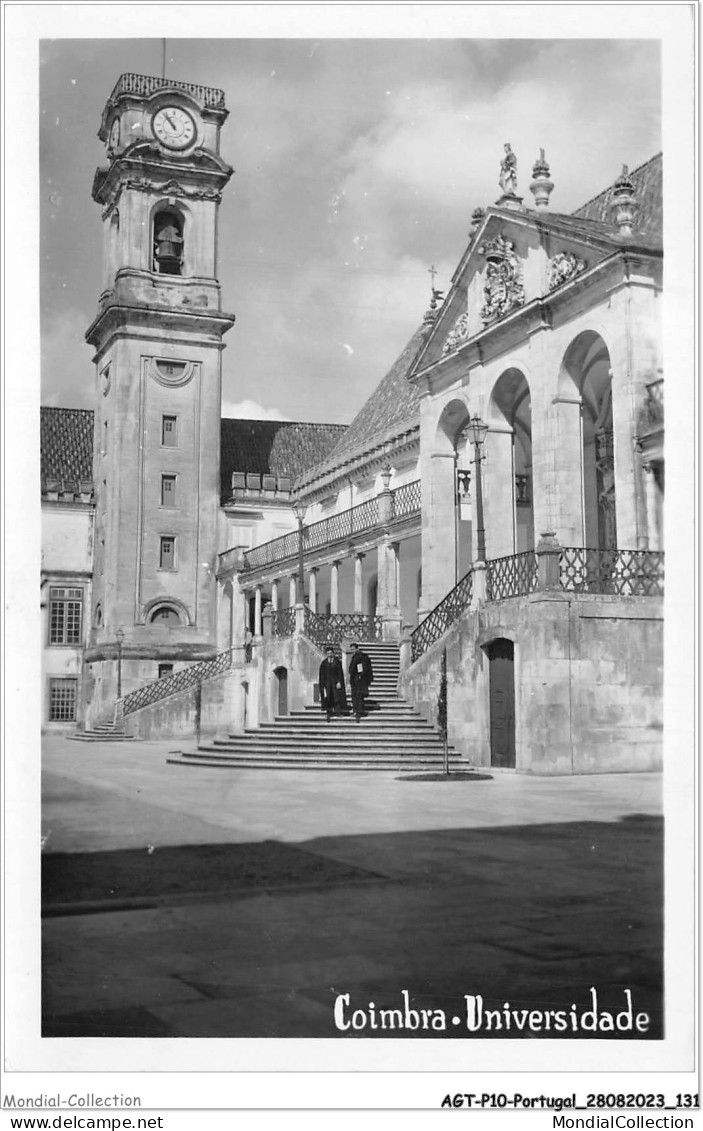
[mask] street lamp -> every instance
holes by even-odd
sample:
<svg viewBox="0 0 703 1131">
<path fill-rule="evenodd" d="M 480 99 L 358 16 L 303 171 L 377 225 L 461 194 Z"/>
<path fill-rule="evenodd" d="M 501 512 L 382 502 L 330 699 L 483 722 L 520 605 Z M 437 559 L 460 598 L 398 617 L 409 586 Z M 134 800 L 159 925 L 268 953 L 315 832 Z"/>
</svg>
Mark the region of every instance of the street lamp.
<svg viewBox="0 0 703 1131">
<path fill-rule="evenodd" d="M 469 421 L 467 430 L 469 437 L 475 448 L 476 484 L 477 549 L 478 561 L 484 562 L 486 557 L 482 489 L 481 466 L 482 459 L 481 450 L 489 427 L 475 414 Z"/>
<path fill-rule="evenodd" d="M 301 500 L 297 500 L 292 506 L 298 522 L 298 572 L 300 589 L 299 594 L 296 594 L 297 599 L 297 603 L 304 604 L 304 568 L 303 529 L 303 520 L 307 509 L 305 505 Z"/>
<path fill-rule="evenodd" d="M 116 631 L 116 636 L 118 655 L 117 682 L 117 697 L 119 700 L 122 696 L 122 651 L 125 635 L 122 629 L 120 628 Z"/>
</svg>

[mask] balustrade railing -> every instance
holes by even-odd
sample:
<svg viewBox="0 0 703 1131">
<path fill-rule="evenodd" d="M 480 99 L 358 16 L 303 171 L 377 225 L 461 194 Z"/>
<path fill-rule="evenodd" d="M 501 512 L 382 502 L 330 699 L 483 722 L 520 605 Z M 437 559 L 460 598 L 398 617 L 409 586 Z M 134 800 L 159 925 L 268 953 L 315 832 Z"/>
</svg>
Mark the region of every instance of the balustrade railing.
<svg viewBox="0 0 703 1131">
<path fill-rule="evenodd" d="M 351 539 L 355 535 L 372 530 L 379 524 L 379 498 L 377 496 L 352 508 L 303 527 L 303 552 L 305 553 Z M 298 531 L 294 531 L 246 551 L 243 555 L 244 570 L 250 571 L 296 558 L 299 552 Z M 391 491 L 391 521 L 399 520 L 420 512 L 421 506 L 421 484 L 418 480 Z M 233 566 L 236 560 L 231 549 L 219 555 L 219 567 L 222 572 Z"/>
<path fill-rule="evenodd" d="M 343 614 L 318 614 L 306 606 L 304 610 L 304 634 L 315 644 L 322 649 L 330 645 L 338 647 L 344 638 L 357 639 L 364 642 L 382 640 L 382 618 L 375 616 L 355 613 Z M 271 618 L 271 635 L 278 638 L 293 636 L 296 627 L 294 607 L 273 611 Z"/>
<path fill-rule="evenodd" d="M 470 570 L 450 592 L 417 627 L 411 635 L 412 661 L 416 660 L 434 644 L 459 618 L 471 603 L 473 574 Z"/>
<path fill-rule="evenodd" d="M 522 553 L 489 560 L 486 564 L 486 591 L 487 599 L 493 601 L 532 593 L 537 588 L 537 560 L 534 551 L 527 551 Z"/>
<path fill-rule="evenodd" d="M 391 494 L 391 520 L 397 520 L 415 514 L 421 510 L 421 480 L 416 480 L 395 489 Z"/>
<path fill-rule="evenodd" d="M 160 700 L 193 687 L 230 669 L 232 665 L 233 650 L 230 649 L 219 654 L 212 660 L 195 664 L 139 688 L 125 696 L 122 701 L 124 714 L 126 715 Z"/>
<path fill-rule="evenodd" d="M 564 547 L 560 550 L 559 569 L 560 588 L 567 592 L 630 596 L 664 596 L 664 553 L 656 551 L 608 550 L 584 548 Z"/>
<path fill-rule="evenodd" d="M 112 91 L 111 100 L 123 93 L 130 93 L 147 97 L 164 88 L 174 88 L 182 90 L 190 94 L 205 106 L 224 108 L 224 90 L 190 83 L 183 81 L 131 73 L 121 75 Z"/>
</svg>

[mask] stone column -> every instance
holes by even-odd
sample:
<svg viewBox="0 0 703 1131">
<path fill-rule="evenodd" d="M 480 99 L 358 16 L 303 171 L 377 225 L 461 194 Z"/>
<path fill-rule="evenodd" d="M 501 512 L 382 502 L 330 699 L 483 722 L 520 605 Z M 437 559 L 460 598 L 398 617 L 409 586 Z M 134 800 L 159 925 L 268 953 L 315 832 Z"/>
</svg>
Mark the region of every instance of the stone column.
<svg viewBox="0 0 703 1131">
<path fill-rule="evenodd" d="M 500 431 L 491 430 L 487 435 L 482 452 L 481 469 L 486 551 L 486 559 L 491 559 L 511 555 L 515 552 L 514 479 L 513 430 Z M 478 517 L 474 516 L 473 528 L 478 530 Z M 476 499 L 477 491 L 472 488 L 472 497 Z M 477 471 L 474 465 L 472 471 L 475 476 Z"/>
<path fill-rule="evenodd" d="M 317 612 L 317 581 L 318 567 L 312 567 L 309 572 L 309 606 L 312 612 Z"/>
<path fill-rule="evenodd" d="M 338 607 L 339 580 L 339 573 L 340 561 L 336 560 L 331 563 L 331 580 L 330 603 L 331 614 L 337 614 L 339 610 Z"/>
<path fill-rule="evenodd" d="M 381 585 L 381 578 L 383 577 L 383 585 L 384 603 L 382 609 L 377 608 L 377 614 L 383 617 L 383 640 L 398 639 L 401 631 L 402 617 L 398 601 L 398 564 L 399 544 L 391 541 L 390 536 L 385 535 L 382 544 L 378 547 L 379 563 L 378 575 L 379 581 L 379 598 L 382 592 Z"/>
<path fill-rule="evenodd" d="M 385 618 L 389 601 L 388 594 L 388 555 L 387 536 L 384 536 L 376 548 L 377 562 L 377 592 L 376 615 Z"/>
<path fill-rule="evenodd" d="M 275 578 L 272 582 L 272 586 L 271 603 L 273 610 L 278 610 L 279 606 L 279 580 Z"/>
<path fill-rule="evenodd" d="M 232 579 L 228 577 L 218 581 L 217 588 L 217 647 L 219 653 L 231 648 L 232 616 L 233 590 Z"/>
<path fill-rule="evenodd" d="M 643 468 L 645 483 L 646 519 L 647 531 L 647 544 L 644 548 L 654 552 L 663 549 L 663 540 L 661 526 L 661 494 L 657 482 L 653 463 L 644 463 Z"/>
<path fill-rule="evenodd" d="M 257 584 L 255 591 L 254 629 L 254 635 L 258 637 L 262 636 L 262 586 Z"/>
<path fill-rule="evenodd" d="M 358 552 L 355 555 L 354 594 L 354 613 L 363 613 L 363 561 L 366 554 Z"/>
<path fill-rule="evenodd" d="M 455 585 L 455 546 L 456 528 L 455 505 L 455 457 L 453 452 L 434 452 L 427 460 L 423 459 L 422 474 L 423 503 L 422 516 L 422 590 L 418 611 L 419 618 L 423 619 Z"/>
<path fill-rule="evenodd" d="M 291 573 L 289 580 L 289 604 L 292 608 L 296 603 L 296 592 L 297 588 L 296 583 L 296 575 Z"/>
<path fill-rule="evenodd" d="M 581 411 L 581 399 L 574 387 L 574 395 L 560 395 L 554 398 L 555 422 L 553 504 L 552 528 L 562 546 L 581 546 L 585 544 L 583 469 L 583 445 Z M 536 499 L 541 486 L 537 471 L 535 453 L 538 447 L 533 440 L 534 494 Z M 539 520 L 535 501 L 535 520 L 539 530 Z"/>
</svg>

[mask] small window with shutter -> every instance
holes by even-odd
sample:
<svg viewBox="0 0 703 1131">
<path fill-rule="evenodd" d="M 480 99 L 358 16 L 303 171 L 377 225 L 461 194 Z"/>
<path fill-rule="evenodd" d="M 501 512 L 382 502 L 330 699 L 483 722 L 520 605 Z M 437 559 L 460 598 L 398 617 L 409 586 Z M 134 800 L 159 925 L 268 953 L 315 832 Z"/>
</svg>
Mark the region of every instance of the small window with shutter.
<svg viewBox="0 0 703 1131">
<path fill-rule="evenodd" d="M 176 507 L 176 476 L 172 474 L 162 474 L 161 479 L 161 506 L 168 507 Z"/>
<path fill-rule="evenodd" d="M 171 536 L 162 536 L 160 539 L 160 557 L 159 568 L 166 570 L 173 570 L 175 567 L 175 537 Z"/>
</svg>

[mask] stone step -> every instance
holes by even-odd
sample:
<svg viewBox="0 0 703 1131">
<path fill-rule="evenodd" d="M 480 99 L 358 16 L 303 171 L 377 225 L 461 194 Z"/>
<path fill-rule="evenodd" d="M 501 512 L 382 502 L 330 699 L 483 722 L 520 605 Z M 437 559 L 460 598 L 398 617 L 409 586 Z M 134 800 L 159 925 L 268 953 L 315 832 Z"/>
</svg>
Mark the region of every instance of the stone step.
<svg viewBox="0 0 703 1131">
<path fill-rule="evenodd" d="M 333 716 L 328 723 L 325 713 L 321 713 L 319 717 L 313 716 L 297 719 L 292 722 L 285 715 L 272 722 L 264 723 L 256 730 L 245 729 L 245 733 L 289 733 L 306 734 L 334 729 L 342 732 L 353 731 L 359 726 L 353 716 Z M 364 716 L 362 722 L 366 732 L 382 734 L 390 733 L 397 734 L 426 732 L 437 733 L 431 723 L 419 717 L 400 717 L 396 719 L 387 719 L 377 714 Z"/>
<path fill-rule="evenodd" d="M 441 750 L 442 742 L 439 735 L 433 734 L 398 735 L 390 734 L 382 736 L 370 734 L 364 735 L 360 725 L 357 734 L 338 734 L 305 735 L 285 734 L 262 737 L 252 734 L 230 735 L 225 739 L 213 739 L 201 744 L 206 749 L 239 746 L 243 749 L 256 748 L 263 750 L 312 750 L 325 749 L 329 746 L 346 746 L 349 750 L 364 746 L 371 750 L 390 747 L 394 750 L 401 748 L 415 750 L 421 747 L 428 750 Z"/>
<path fill-rule="evenodd" d="M 103 742 L 107 741 L 114 742 L 120 742 L 135 741 L 134 737 L 120 732 L 112 732 L 98 731 L 90 730 L 67 735 L 66 737 L 72 741 L 91 742 Z"/>
<path fill-rule="evenodd" d="M 255 757 L 239 755 L 210 755 L 199 753 L 184 753 L 178 757 L 167 757 L 168 764 L 206 768 L 299 769 L 313 770 L 398 771 L 432 771 L 441 770 L 443 763 L 442 757 L 393 756 L 369 758 L 340 755 L 335 757 L 303 757 L 269 756 Z M 450 755 L 449 763 L 455 771 L 468 766 L 456 755 Z"/>
<path fill-rule="evenodd" d="M 232 741 L 200 745 L 199 749 L 206 753 L 215 755 L 238 754 L 250 757 L 265 756 L 287 756 L 295 760 L 301 757 L 322 756 L 343 756 L 351 757 L 362 756 L 372 759 L 385 757 L 398 758 L 408 756 L 443 757 L 441 742 L 426 743 L 378 742 L 278 743 L 249 743 Z M 456 756 L 453 750 L 449 753 Z"/>
</svg>

